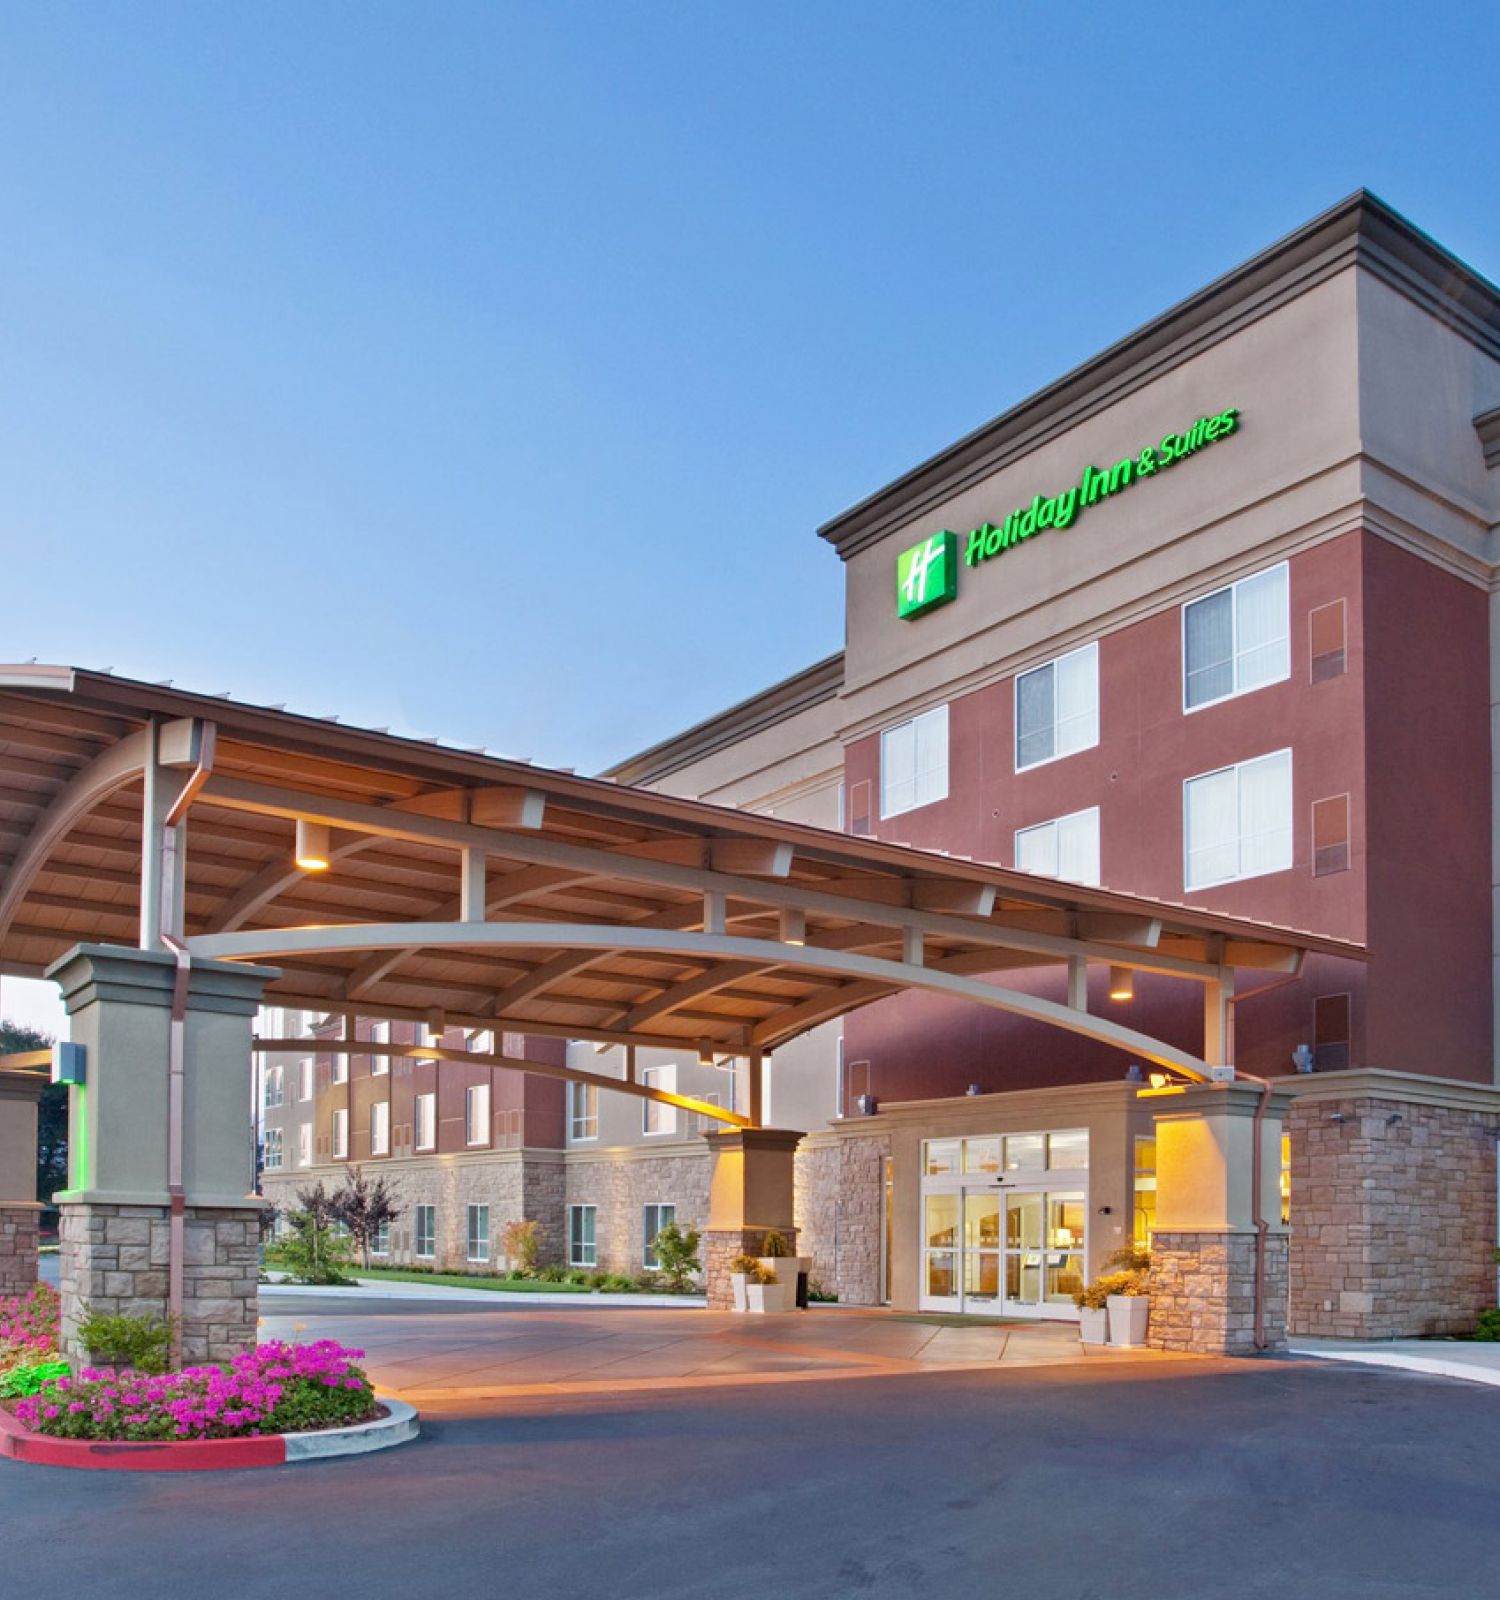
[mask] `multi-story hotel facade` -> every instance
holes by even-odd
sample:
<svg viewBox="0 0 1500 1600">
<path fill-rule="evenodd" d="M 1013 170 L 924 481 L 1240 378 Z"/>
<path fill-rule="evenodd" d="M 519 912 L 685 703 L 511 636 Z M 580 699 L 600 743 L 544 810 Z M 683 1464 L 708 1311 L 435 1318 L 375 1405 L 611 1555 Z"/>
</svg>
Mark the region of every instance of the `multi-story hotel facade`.
<svg viewBox="0 0 1500 1600">
<path fill-rule="evenodd" d="M 1228 1020 L 1235 1064 L 1293 1094 L 1285 1170 L 1293 1330 L 1363 1335 L 1459 1328 L 1496 1295 L 1496 783 L 1492 721 L 1500 687 L 1500 291 L 1376 200 L 1359 193 L 821 528 L 846 573 L 845 650 L 607 773 L 622 782 L 1360 943 L 1367 962 L 1312 955 L 1295 971 L 1242 978 Z M 798 1157 L 798 1231 L 823 1283 L 849 1301 L 1040 1316 L 1072 1315 L 1070 1292 L 1110 1249 L 1153 1228 L 1154 1128 L 1135 1063 L 1101 1043 L 928 993 L 904 993 L 810 1032 L 766 1067 L 766 1122 L 807 1132 Z M 269 1061 L 265 1190 L 275 1199 L 350 1162 L 382 1166 L 408 1207 L 388 1242 L 392 1260 L 491 1265 L 505 1219 L 534 1215 L 555 1258 L 625 1272 L 648 1264 L 655 1224 L 704 1218 L 710 1163 L 698 1129 L 681 1112 L 491 1068 L 417 1065 L 392 1077 L 355 1055 L 343 1083 L 311 1040 L 306 1062 Z M 1088 1005 L 1188 1050 L 1203 1046 L 1203 1012 L 1180 983 L 1092 969 Z M 734 1106 L 745 1071 L 641 1051 L 661 1085 Z M 1066 1000 L 1069 977 L 1008 970 L 1008 985 Z M 593 1063 L 611 1053 L 551 1041 Z"/>
</svg>

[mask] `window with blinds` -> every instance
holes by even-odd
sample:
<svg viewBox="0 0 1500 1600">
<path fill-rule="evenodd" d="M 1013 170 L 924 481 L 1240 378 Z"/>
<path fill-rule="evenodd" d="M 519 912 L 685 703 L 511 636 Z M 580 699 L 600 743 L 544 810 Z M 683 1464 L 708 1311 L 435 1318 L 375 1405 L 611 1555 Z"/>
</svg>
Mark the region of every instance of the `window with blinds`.
<svg viewBox="0 0 1500 1600">
<path fill-rule="evenodd" d="M 1015 862 L 1017 869 L 1090 886 L 1098 886 L 1101 880 L 1100 849 L 1100 809 L 1095 807 L 1015 831 Z"/>
<path fill-rule="evenodd" d="M 1184 708 L 1191 711 L 1287 678 L 1290 674 L 1289 573 L 1286 562 L 1244 579 L 1183 607 Z"/>
<path fill-rule="evenodd" d="M 1019 676 L 1015 679 L 1016 751 L 1017 772 L 1099 744 L 1098 644 L 1093 643 Z"/>
<path fill-rule="evenodd" d="M 881 738 L 881 816 L 890 817 L 945 798 L 948 793 L 948 706 L 942 705 L 883 731 Z"/>
<path fill-rule="evenodd" d="M 1293 852 L 1291 750 L 1284 750 L 1187 780 L 1184 787 L 1185 888 L 1193 890 L 1291 868 Z"/>
</svg>

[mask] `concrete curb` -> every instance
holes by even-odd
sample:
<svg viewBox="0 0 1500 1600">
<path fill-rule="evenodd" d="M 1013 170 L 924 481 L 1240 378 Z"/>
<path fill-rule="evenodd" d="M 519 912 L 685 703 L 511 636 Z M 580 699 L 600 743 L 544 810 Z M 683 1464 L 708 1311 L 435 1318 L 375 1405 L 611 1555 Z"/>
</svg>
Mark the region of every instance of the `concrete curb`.
<svg viewBox="0 0 1500 1600">
<path fill-rule="evenodd" d="M 1288 1353 L 1297 1356 L 1388 1368 L 1463 1380 L 1491 1386 L 1500 1386 L 1500 1369 L 1457 1360 L 1376 1349 L 1365 1351 L 1301 1347 L 1289 1343 Z"/>
<path fill-rule="evenodd" d="M 364 1424 L 315 1432 L 232 1439 L 130 1442 L 59 1439 L 32 1432 L 0 1406 L 0 1457 L 33 1464 L 79 1469 L 142 1471 L 193 1471 L 238 1470 L 367 1453 L 401 1444 L 419 1436 L 419 1415 L 412 1405 L 383 1394 L 379 1396 L 389 1415 Z"/>
</svg>

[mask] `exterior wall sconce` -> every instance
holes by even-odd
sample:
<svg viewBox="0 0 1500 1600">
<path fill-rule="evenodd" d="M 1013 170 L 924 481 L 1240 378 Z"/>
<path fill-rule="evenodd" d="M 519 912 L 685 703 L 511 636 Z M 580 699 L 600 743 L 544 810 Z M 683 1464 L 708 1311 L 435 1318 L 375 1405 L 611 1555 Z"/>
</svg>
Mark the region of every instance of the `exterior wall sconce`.
<svg viewBox="0 0 1500 1600">
<path fill-rule="evenodd" d="M 697 1062 L 700 1067 L 712 1067 L 715 1063 L 715 1057 L 713 1047 L 710 1041 L 705 1040 L 698 1043 L 697 1050 Z"/>
<path fill-rule="evenodd" d="M 1134 971 L 1130 968 L 1112 965 L 1109 970 L 1109 998 L 1113 1001 L 1129 1001 L 1134 999 Z"/>
<path fill-rule="evenodd" d="M 330 843 L 330 831 L 327 825 L 312 822 L 305 819 L 298 819 L 296 823 L 295 862 L 299 869 L 308 872 L 323 872 L 328 870 L 331 864 Z"/>
<path fill-rule="evenodd" d="M 798 908 L 788 907 L 781 910 L 779 918 L 779 940 L 787 945 L 802 946 L 806 944 L 806 919 L 805 912 Z"/>
</svg>

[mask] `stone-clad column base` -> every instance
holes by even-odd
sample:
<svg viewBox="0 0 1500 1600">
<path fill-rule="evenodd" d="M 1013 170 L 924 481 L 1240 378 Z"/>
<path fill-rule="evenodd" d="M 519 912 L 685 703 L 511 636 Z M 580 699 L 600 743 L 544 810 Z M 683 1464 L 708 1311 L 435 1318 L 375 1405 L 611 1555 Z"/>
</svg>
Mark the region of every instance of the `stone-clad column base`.
<svg viewBox="0 0 1500 1600">
<path fill-rule="evenodd" d="M 63 1349 L 70 1361 L 87 1360 L 77 1338 L 77 1323 L 84 1310 L 164 1319 L 167 1315 L 169 1214 L 167 1206 L 66 1203 L 61 1206 L 61 1278 L 64 1310 Z M 182 1355 L 184 1365 L 226 1360 L 255 1342 L 258 1317 L 259 1209 L 188 1207 L 185 1214 Z"/>
<path fill-rule="evenodd" d="M 702 1256 L 707 1304 L 712 1309 L 733 1309 L 734 1301 L 730 1263 L 741 1254 L 762 1257 L 766 1228 L 755 1227 L 735 1229 L 710 1229 L 702 1232 Z M 787 1241 L 789 1255 L 797 1255 L 797 1229 L 790 1227 L 776 1228 Z"/>
<path fill-rule="evenodd" d="M 0 1298 L 26 1294 L 37 1283 L 38 1245 L 40 1206 L 35 1204 L 0 1205 Z"/>
<path fill-rule="evenodd" d="M 1147 1342 L 1150 1347 L 1166 1350 L 1235 1355 L 1255 1353 L 1255 1234 L 1243 1232 L 1158 1232 L 1152 1241 L 1151 1312 Z M 1288 1297 L 1288 1243 L 1285 1233 L 1268 1234 L 1262 1319 L 1265 1349 L 1285 1346 Z"/>
</svg>

